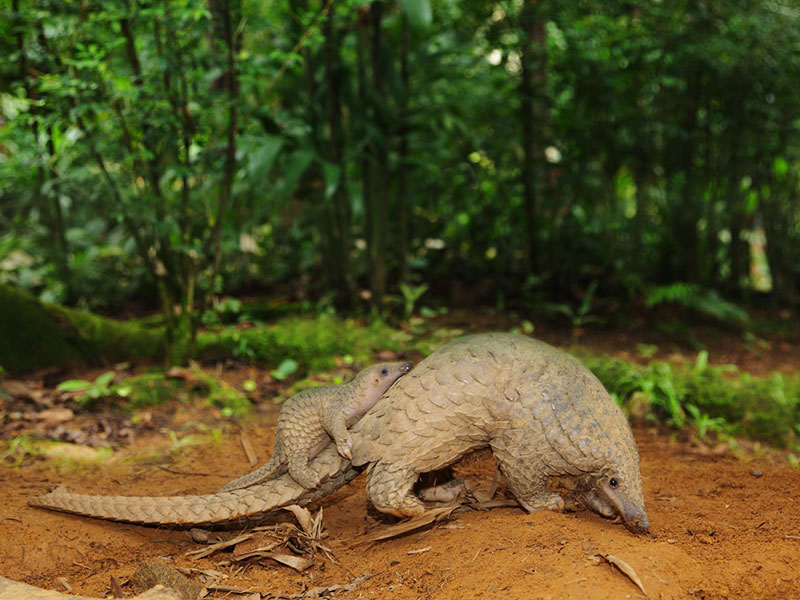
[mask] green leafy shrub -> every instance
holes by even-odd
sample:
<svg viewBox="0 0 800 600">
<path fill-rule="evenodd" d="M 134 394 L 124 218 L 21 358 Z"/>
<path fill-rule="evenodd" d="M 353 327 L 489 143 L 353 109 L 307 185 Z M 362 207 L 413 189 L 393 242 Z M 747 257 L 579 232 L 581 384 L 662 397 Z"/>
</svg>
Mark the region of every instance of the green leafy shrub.
<svg viewBox="0 0 800 600">
<path fill-rule="evenodd" d="M 694 427 L 701 437 L 710 432 L 724 433 L 761 440 L 783 447 L 796 447 L 800 438 L 800 377 L 790 377 L 779 373 L 763 378 L 757 378 L 745 373 L 740 373 L 732 366 L 708 366 L 706 352 L 700 352 L 694 366 L 678 366 L 664 362 L 655 362 L 643 367 L 621 360 L 596 357 L 582 357 L 585 364 L 624 406 L 635 396 L 648 399 L 649 418 L 679 428 L 689 425 Z"/>
</svg>

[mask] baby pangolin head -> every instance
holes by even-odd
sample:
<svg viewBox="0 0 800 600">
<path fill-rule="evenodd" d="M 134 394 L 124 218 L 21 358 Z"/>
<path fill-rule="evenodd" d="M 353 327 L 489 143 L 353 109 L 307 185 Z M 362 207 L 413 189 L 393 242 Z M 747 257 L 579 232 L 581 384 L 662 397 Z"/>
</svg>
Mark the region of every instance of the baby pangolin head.
<svg viewBox="0 0 800 600">
<path fill-rule="evenodd" d="M 353 381 L 355 387 L 359 389 L 362 396 L 365 409 L 369 408 L 376 403 L 379 398 L 391 387 L 393 383 L 412 369 L 413 364 L 409 362 L 392 362 L 388 363 L 382 363 L 371 366 L 363 370 L 357 374 Z"/>
</svg>

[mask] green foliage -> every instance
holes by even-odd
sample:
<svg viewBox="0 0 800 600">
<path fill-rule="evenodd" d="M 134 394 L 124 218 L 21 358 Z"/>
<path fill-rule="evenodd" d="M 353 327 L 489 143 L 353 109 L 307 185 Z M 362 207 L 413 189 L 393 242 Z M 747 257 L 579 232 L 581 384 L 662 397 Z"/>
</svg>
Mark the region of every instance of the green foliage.
<svg viewBox="0 0 800 600">
<path fill-rule="evenodd" d="M 595 374 L 611 393 L 623 403 L 628 402 L 635 396 L 646 399 L 651 419 L 679 428 L 691 425 L 701 438 L 711 432 L 742 436 L 765 441 L 784 447 L 797 447 L 800 439 L 800 378 L 776 373 L 766 378 L 756 378 L 744 373 L 739 373 L 732 367 L 708 365 L 707 353 L 700 352 L 693 367 L 683 367 L 663 362 L 655 362 L 643 368 L 621 360 L 585 356 L 583 361 Z"/>
<path fill-rule="evenodd" d="M 421 29 L 427 27 L 431 24 L 432 18 L 432 13 L 430 0 L 402 0 L 402 4 L 409 21 L 414 28 Z"/>
<path fill-rule="evenodd" d="M 570 321 L 574 332 L 588 324 L 594 322 L 601 322 L 600 318 L 590 314 L 595 293 L 598 283 L 597 281 L 593 281 L 586 290 L 579 306 L 575 307 L 565 303 L 544 303 L 541 308 L 547 313 L 558 313 L 567 317 Z"/>
<path fill-rule="evenodd" d="M 714 290 L 706 289 L 698 285 L 684 283 L 680 282 L 664 286 L 655 287 L 646 296 L 646 306 L 651 307 L 666 303 L 676 304 L 723 323 L 729 323 L 739 325 L 746 324 L 749 319 L 747 312 L 742 308 L 724 299 Z"/>
<path fill-rule="evenodd" d="M 242 394 L 237 390 L 222 380 L 207 374 L 194 365 L 190 370 L 195 381 L 199 383 L 205 390 L 207 394 L 207 402 L 222 409 L 223 415 L 229 416 L 247 413 L 251 410 L 252 406 L 248 398 Z"/>
<path fill-rule="evenodd" d="M 60 383 L 56 389 L 60 391 L 76 393 L 75 398 L 80 406 L 85 407 L 90 405 L 97 400 L 117 394 L 111 385 L 116 375 L 115 371 L 109 371 L 100 375 L 92 382 L 81 380 L 67 380 Z"/>
<path fill-rule="evenodd" d="M 305 370 L 317 371 L 331 369 L 334 365 L 334 357 L 349 354 L 357 360 L 365 360 L 375 348 L 400 350 L 399 335 L 384 324 L 376 323 L 364 327 L 355 320 L 342 320 L 330 315 L 324 315 L 314 318 L 288 317 L 269 327 L 257 327 L 243 330 L 225 329 L 219 332 L 201 333 L 198 339 L 200 356 L 206 358 L 236 355 L 264 365 L 278 365 L 288 359 L 295 361 Z"/>
<path fill-rule="evenodd" d="M 177 433 L 173 431 L 168 431 L 167 433 L 170 440 L 170 453 L 178 453 L 191 446 L 207 444 L 218 444 L 221 439 L 223 432 L 221 428 L 216 428 L 210 429 L 199 424 L 200 428 L 206 430 L 202 433 L 192 434 L 187 434 L 179 437 Z"/>
<path fill-rule="evenodd" d="M 0 189 L 0 238 L 0 281 L 13 283 L 49 299 L 86 307 L 111 307 L 130 297 L 159 305 L 166 328 L 165 342 L 176 359 L 192 353 L 200 306 L 206 327 L 226 323 L 233 313 L 206 310 L 215 295 L 249 284 L 269 285 L 298 276 L 313 297 L 334 293 L 338 303 L 354 303 L 355 280 L 383 281 L 388 292 L 412 280 L 426 285 L 451 279 L 490 279 L 503 301 L 525 294 L 528 277 L 540 277 L 543 296 L 580 327 L 581 309 L 552 299 L 570 297 L 588 281 L 603 281 L 603 292 L 635 296 L 654 284 L 691 281 L 690 308 L 726 321 L 740 321 L 743 313 L 712 290 L 736 293 L 751 289 L 750 260 L 768 268 L 773 291 L 783 303 L 796 301 L 800 240 L 798 172 L 800 14 L 790 7 L 762 0 L 714 5 L 638 2 L 537 3 L 535 10 L 518 3 L 438 2 L 416 0 L 382 3 L 338 2 L 323 9 L 282 2 L 210 5 L 200 0 L 170 0 L 148 8 L 138 0 L 124 5 L 100 2 L 77 13 L 64 1 L 3 5 L 2 62 Z M 529 170 L 536 190 L 535 206 L 529 206 L 522 180 Z M 523 138 L 524 105 L 537 138 L 532 147 Z M 531 52 L 524 49 L 530 30 L 537 32 Z M 532 90 L 522 84 L 526 72 L 536 80 Z"/>
<path fill-rule="evenodd" d="M 125 399 L 125 405 L 128 410 L 137 410 L 157 406 L 168 400 L 177 396 L 184 389 L 181 380 L 167 377 L 163 372 L 152 372 L 130 377 L 114 386 L 114 392 L 120 397 Z"/>
<path fill-rule="evenodd" d="M 159 371 L 129 377 L 112 388 L 113 393 L 126 400 L 126 410 L 135 410 L 157 406 L 168 400 L 175 398 L 184 399 L 202 397 L 210 404 L 221 408 L 223 413 L 227 416 L 249 412 L 251 405 L 249 400 L 227 383 L 206 373 L 196 366 L 188 368 L 186 377 L 173 377 Z"/>
<path fill-rule="evenodd" d="M 29 435 L 18 435 L 4 442 L 0 448 L 5 447 L 0 453 L 0 462 L 11 458 L 13 467 L 18 467 L 28 456 L 35 456 L 39 454 L 40 446 L 40 441 L 35 439 Z"/>
</svg>

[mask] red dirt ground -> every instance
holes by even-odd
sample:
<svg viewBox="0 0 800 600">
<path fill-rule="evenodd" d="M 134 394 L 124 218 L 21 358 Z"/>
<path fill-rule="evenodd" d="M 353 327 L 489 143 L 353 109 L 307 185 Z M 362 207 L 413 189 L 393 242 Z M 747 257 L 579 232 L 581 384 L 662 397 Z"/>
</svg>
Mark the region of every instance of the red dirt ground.
<svg viewBox="0 0 800 600">
<path fill-rule="evenodd" d="M 352 591 L 338 594 L 337 598 L 457 599 L 468 598 L 636 598 L 642 595 L 626 577 L 606 563 L 595 565 L 586 554 L 611 554 L 629 563 L 638 573 L 650 598 L 800 598 L 800 469 L 780 464 L 772 455 L 743 459 L 670 441 L 652 431 L 637 430 L 645 492 L 653 536 L 634 536 L 621 526 L 586 511 L 569 514 L 537 513 L 528 515 L 515 507 L 457 514 L 451 521 L 367 548 L 350 546 L 375 522 L 368 519 L 362 477 L 322 502 L 325 525 L 339 565 L 321 559 L 303 575 L 267 561 L 223 582 L 261 592 L 263 598 L 291 596 L 313 587 L 347 583 L 367 573 L 373 576 Z M 220 443 L 191 446 L 170 455 L 165 437 L 154 432 L 117 451 L 114 459 L 102 467 L 93 466 L 59 471 L 39 459 L 17 469 L 0 463 L 0 575 L 41 587 L 64 591 L 59 578 L 64 578 L 76 593 L 99 596 L 108 595 L 110 575 L 125 584 L 141 561 L 158 556 L 168 558 L 175 566 L 214 569 L 230 575 L 235 568 L 218 564 L 227 556 L 222 552 L 194 562 L 183 554 L 196 546 L 184 532 L 99 521 L 26 507 L 26 499 L 64 482 L 72 489 L 100 494 L 181 494 L 213 491 L 226 481 L 250 469 L 238 439 L 231 427 Z M 244 426 L 262 461 L 270 451 L 276 410 L 270 410 L 265 423 Z M 487 489 L 495 468 L 491 459 L 464 466 L 458 473 Z M 150 452 L 151 460 L 130 458 Z M 211 537 L 238 533 L 217 531 Z"/>
<path fill-rule="evenodd" d="M 668 438 L 652 430 L 636 430 L 652 536 L 635 536 L 620 526 L 589 512 L 526 514 L 516 507 L 456 514 L 450 521 L 366 548 L 353 543 L 368 530 L 386 526 L 368 515 L 363 476 L 322 502 L 328 545 L 334 549 L 338 564 L 320 558 L 303 574 L 267 561 L 242 571 L 225 563 L 230 555 L 223 552 L 194 562 L 184 552 L 198 547 L 184 531 L 150 528 L 93 520 L 26 507 L 27 500 L 64 482 L 71 490 L 99 494 L 168 495 L 216 491 L 223 483 L 250 470 L 238 433 L 242 426 L 262 462 L 270 455 L 278 406 L 267 400 L 260 404 L 257 418 L 238 424 L 222 417 L 218 410 L 173 402 L 147 412 L 143 423 L 133 426 L 132 443 L 118 447 L 105 465 L 78 464 L 69 469 L 39 457 L 25 457 L 20 466 L 12 466 L 12 457 L 0 461 L 0 575 L 41 587 L 63 591 L 65 580 L 75 594 L 107 596 L 112 575 L 128 596 L 134 594 L 128 581 L 141 561 L 162 556 L 176 566 L 216 570 L 230 576 L 221 583 L 260 592 L 263 598 L 295 597 L 310 588 L 349 583 L 368 573 L 371 578 L 335 598 L 379 598 L 449 600 L 468 598 L 588 598 L 607 599 L 643 597 L 631 580 L 607 563 L 596 564 L 587 556 L 598 553 L 622 558 L 637 571 L 651 599 L 800 598 L 800 469 L 788 466 L 784 455 L 776 451 L 752 452 L 744 458 Z M 744 370 L 761 373 L 777 370 L 796 372 L 800 359 L 800 341 L 783 339 L 748 348 L 739 333 L 694 331 L 715 363 L 734 363 Z M 656 359 L 693 359 L 694 353 L 663 335 L 590 330 L 580 337 L 580 344 L 604 353 L 639 359 L 637 343 L 657 344 Z M 495 467 L 490 459 L 458 468 L 456 473 L 487 489 Z M 207 432 L 222 429 L 221 440 L 174 448 L 168 436 Z M 119 415 L 78 413 L 73 426 L 80 431 L 103 419 L 131 429 Z M 575 340 L 569 332 L 537 326 L 536 336 L 560 346 Z M 253 366 L 224 372 L 225 379 L 238 387 L 243 379 L 261 379 Z M 476 319 L 452 313 L 439 326 L 476 330 Z M 508 329 L 493 316 L 477 324 L 477 329 Z M 212 539 L 236 535 L 240 530 L 211 532 Z M 74 374 L 90 380 L 97 372 Z"/>
</svg>

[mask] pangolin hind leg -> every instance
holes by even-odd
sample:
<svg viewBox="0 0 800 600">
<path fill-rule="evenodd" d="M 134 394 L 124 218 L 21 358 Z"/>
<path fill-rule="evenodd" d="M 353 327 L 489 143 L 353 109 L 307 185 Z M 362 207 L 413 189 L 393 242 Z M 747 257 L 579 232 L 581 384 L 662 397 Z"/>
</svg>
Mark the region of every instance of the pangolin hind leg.
<svg viewBox="0 0 800 600">
<path fill-rule="evenodd" d="M 308 449 L 304 450 L 294 447 L 287 453 L 287 468 L 290 475 L 297 483 L 308 489 L 314 489 L 320 484 L 320 478 L 309 465 L 309 454 Z"/>
<path fill-rule="evenodd" d="M 372 465 L 369 471 L 366 486 L 367 496 L 375 508 L 381 512 L 400 517 L 417 516 L 425 512 L 424 504 L 413 494 L 412 489 L 418 477 L 417 473 L 409 469 L 399 468 L 392 465 L 378 462 Z"/>
</svg>

